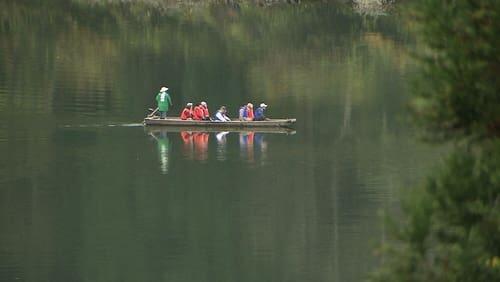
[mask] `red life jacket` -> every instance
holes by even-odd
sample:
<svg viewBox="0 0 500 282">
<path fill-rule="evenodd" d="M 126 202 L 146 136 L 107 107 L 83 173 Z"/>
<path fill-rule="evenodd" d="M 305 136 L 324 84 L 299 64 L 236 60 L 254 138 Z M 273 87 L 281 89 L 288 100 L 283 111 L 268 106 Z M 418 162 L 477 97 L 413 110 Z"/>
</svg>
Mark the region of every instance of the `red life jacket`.
<svg viewBox="0 0 500 282">
<path fill-rule="evenodd" d="M 189 118 L 193 118 L 193 113 L 191 109 L 189 108 L 184 108 L 181 114 L 180 118 L 183 120 L 187 120 Z"/>
<path fill-rule="evenodd" d="M 254 113 L 253 108 L 247 107 L 247 119 L 252 120 L 254 119 Z"/>
<path fill-rule="evenodd" d="M 193 115 L 193 119 L 196 120 L 203 120 L 204 116 L 204 111 L 202 107 L 200 106 L 196 106 L 194 109 Z"/>
<path fill-rule="evenodd" d="M 207 107 L 202 106 L 203 110 L 203 112 L 204 118 L 208 118 L 210 117 L 209 112 Z"/>
</svg>

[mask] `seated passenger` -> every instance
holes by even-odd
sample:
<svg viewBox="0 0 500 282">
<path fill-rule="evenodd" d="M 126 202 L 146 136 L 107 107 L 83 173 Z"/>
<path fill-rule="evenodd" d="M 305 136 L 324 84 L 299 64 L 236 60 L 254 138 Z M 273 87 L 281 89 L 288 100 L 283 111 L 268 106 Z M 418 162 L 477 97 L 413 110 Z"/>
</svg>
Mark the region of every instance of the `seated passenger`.
<svg viewBox="0 0 500 282">
<path fill-rule="evenodd" d="M 246 106 L 244 105 L 240 107 L 238 113 L 238 119 L 241 121 L 245 120 L 246 112 Z"/>
<path fill-rule="evenodd" d="M 207 104 L 207 103 L 203 101 L 200 103 L 203 110 L 203 120 L 210 120 L 210 116 Z"/>
<path fill-rule="evenodd" d="M 264 113 L 267 107 L 267 105 L 263 103 L 261 103 L 259 108 L 257 108 L 255 112 L 255 116 L 254 120 L 257 121 L 262 121 L 267 120 L 267 119 Z"/>
<path fill-rule="evenodd" d="M 181 113 L 180 118 L 183 120 L 193 119 L 193 104 L 188 102 L 186 106 Z"/>
<path fill-rule="evenodd" d="M 216 122 L 217 121 L 228 121 L 232 120 L 226 115 L 227 110 L 226 112 L 226 106 L 222 106 L 217 112 L 214 118 Z"/>
<path fill-rule="evenodd" d="M 252 103 L 248 103 L 246 108 L 245 111 L 244 120 L 248 121 L 252 121 L 254 120 L 254 116 L 253 105 Z"/>
<path fill-rule="evenodd" d="M 193 112 L 193 120 L 204 120 L 204 112 L 202 107 L 200 103 L 199 105 L 195 106 Z"/>
</svg>

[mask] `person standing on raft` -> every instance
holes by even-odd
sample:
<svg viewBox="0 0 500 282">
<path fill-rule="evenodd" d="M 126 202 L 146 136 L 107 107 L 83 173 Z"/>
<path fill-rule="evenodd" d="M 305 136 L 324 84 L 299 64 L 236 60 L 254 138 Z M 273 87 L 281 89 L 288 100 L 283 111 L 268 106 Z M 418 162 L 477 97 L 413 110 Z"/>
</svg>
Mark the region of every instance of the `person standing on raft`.
<svg viewBox="0 0 500 282">
<path fill-rule="evenodd" d="M 156 99 L 158 106 L 158 110 L 160 113 L 160 117 L 161 119 L 165 119 L 167 113 L 170 106 L 172 106 L 172 102 L 170 96 L 167 92 L 168 88 L 167 87 L 163 87 L 160 89 L 160 93 L 157 94 Z"/>
</svg>

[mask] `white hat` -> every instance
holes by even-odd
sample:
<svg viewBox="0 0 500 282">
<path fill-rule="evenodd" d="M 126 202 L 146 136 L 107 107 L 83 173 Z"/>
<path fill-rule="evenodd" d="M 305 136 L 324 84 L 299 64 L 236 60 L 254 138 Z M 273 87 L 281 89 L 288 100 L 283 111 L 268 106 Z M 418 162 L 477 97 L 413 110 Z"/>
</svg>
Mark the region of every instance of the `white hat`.
<svg viewBox="0 0 500 282">
<path fill-rule="evenodd" d="M 190 102 L 186 104 L 188 105 L 186 106 L 190 106 L 194 105 Z"/>
<path fill-rule="evenodd" d="M 168 90 L 168 88 L 166 87 L 162 87 L 160 90 L 160 92 L 164 92 Z"/>
<path fill-rule="evenodd" d="M 204 106 L 207 106 L 207 103 L 203 101 L 200 103 L 200 104 Z"/>
<path fill-rule="evenodd" d="M 265 108 L 268 106 L 264 103 L 262 103 L 261 102 L 260 107 Z"/>
</svg>

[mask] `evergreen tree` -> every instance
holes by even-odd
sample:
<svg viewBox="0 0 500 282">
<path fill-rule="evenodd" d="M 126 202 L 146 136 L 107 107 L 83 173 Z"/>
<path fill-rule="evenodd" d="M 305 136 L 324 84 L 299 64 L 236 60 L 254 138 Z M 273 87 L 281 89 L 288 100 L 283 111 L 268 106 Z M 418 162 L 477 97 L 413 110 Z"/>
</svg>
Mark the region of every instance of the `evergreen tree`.
<svg viewBox="0 0 500 282">
<path fill-rule="evenodd" d="M 414 5 L 412 10 L 417 29 L 421 42 L 425 47 L 425 51 L 421 52 L 422 74 L 417 89 L 418 98 L 413 103 L 417 122 L 428 130 L 432 137 L 443 139 L 478 138 L 498 137 L 500 133 L 500 58 L 499 48 L 500 44 L 500 1 L 494 0 L 420 0 Z"/>
<path fill-rule="evenodd" d="M 394 225 L 394 240 L 383 248 L 383 254 L 387 261 L 371 278 L 376 281 L 500 281 L 500 138 L 500 0 L 420 0 L 412 6 L 412 14 L 419 36 L 419 45 L 425 48 L 420 57 L 422 69 L 413 105 L 416 120 L 423 128 L 428 137 L 443 141 L 455 141 L 455 149 L 442 168 L 423 185 L 412 191 L 411 195 L 403 201 L 402 220 Z"/>
</svg>

